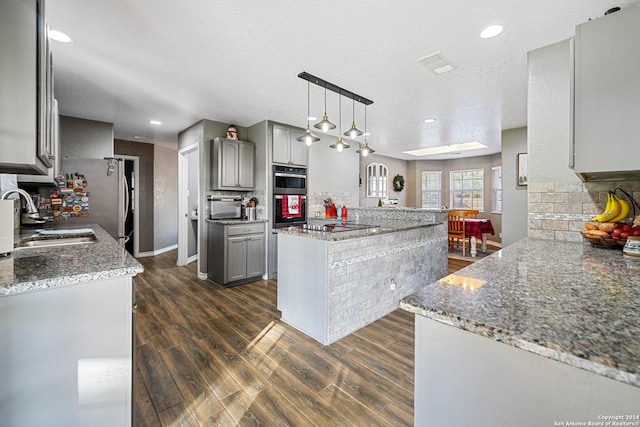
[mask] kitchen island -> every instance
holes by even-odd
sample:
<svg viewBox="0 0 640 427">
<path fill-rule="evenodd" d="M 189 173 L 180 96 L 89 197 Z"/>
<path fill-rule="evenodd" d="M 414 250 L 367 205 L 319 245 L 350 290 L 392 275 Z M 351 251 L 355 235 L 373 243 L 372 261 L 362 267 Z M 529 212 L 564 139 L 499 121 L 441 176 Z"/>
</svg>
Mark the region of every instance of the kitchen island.
<svg viewBox="0 0 640 427">
<path fill-rule="evenodd" d="M 425 284 L 444 276 L 447 271 L 447 246 L 446 211 L 436 210 L 427 211 L 386 209 L 353 209 L 348 221 L 314 219 L 307 228 L 291 227 L 278 230 L 278 308 L 282 313 L 283 320 L 325 345 L 332 343 L 389 313 L 397 308 L 399 300 L 421 288 Z M 314 228 L 315 224 L 327 224 L 331 230 Z"/>
<path fill-rule="evenodd" d="M 594 248 L 582 243 L 524 239 L 474 264 L 431 284 L 400 302 L 400 307 L 416 314 L 415 367 L 415 425 L 489 426 L 502 425 L 535 426 L 574 425 L 603 422 L 595 425 L 640 425 L 640 297 L 640 259 L 623 257 L 620 251 Z M 632 424 L 604 424 L 608 420 L 629 422 Z"/>
<path fill-rule="evenodd" d="M 143 267 L 98 225 L 89 225 L 98 239 L 94 242 L 64 246 L 20 249 L 0 260 L 0 412 L 2 426 L 37 426 L 42 425 L 87 426 L 131 426 L 132 399 L 133 305 L 132 276 L 143 271 Z"/>
</svg>

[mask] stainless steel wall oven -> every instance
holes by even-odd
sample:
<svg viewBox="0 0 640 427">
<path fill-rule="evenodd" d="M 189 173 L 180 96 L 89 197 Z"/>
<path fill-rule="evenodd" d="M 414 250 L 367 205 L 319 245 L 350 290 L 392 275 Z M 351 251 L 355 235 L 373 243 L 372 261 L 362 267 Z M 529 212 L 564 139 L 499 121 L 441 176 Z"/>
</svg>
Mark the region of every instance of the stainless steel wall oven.
<svg viewBox="0 0 640 427">
<path fill-rule="evenodd" d="M 303 167 L 294 167 L 279 165 L 273 165 L 273 222 L 274 228 L 279 228 L 288 226 L 305 224 L 307 219 L 307 170 Z"/>
<path fill-rule="evenodd" d="M 274 228 L 280 228 L 295 225 L 301 225 L 306 223 L 307 213 L 307 195 L 274 195 L 274 217 Z"/>
</svg>

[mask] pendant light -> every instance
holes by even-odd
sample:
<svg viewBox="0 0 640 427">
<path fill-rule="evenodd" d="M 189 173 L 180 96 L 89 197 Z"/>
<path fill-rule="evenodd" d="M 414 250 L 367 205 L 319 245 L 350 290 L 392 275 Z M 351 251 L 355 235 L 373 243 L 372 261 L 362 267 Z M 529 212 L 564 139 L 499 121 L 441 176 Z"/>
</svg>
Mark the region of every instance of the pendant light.
<svg viewBox="0 0 640 427">
<path fill-rule="evenodd" d="M 353 110 L 352 123 L 351 128 L 344 132 L 344 135 L 354 139 L 357 137 L 362 135 L 363 133 L 361 130 L 357 129 L 355 122 L 355 99 L 353 99 Z"/>
<path fill-rule="evenodd" d="M 328 130 L 334 129 L 337 127 L 335 125 L 328 120 L 328 117 L 326 111 L 326 85 L 325 87 L 325 91 L 324 102 L 325 106 L 324 113 L 322 120 L 314 125 L 315 128 L 321 129 L 324 133 L 328 132 Z"/>
<path fill-rule="evenodd" d="M 365 130 L 364 132 L 365 140 L 360 149 L 360 150 L 355 151 L 360 154 L 364 157 L 366 157 L 370 154 L 374 153 L 376 151 L 369 147 L 366 138 L 367 138 L 366 123 L 367 125 L 366 116 L 366 103 L 365 105 Z"/>
<path fill-rule="evenodd" d="M 321 140 L 311 132 L 310 128 L 309 117 L 310 113 L 309 98 L 310 84 L 311 83 L 307 82 L 308 87 L 307 102 L 308 106 L 307 115 L 307 126 L 306 130 L 304 134 L 297 138 L 297 141 L 304 142 L 307 146 L 311 146 L 313 142 Z M 325 90 L 325 97 L 326 95 L 326 88 Z"/>
<path fill-rule="evenodd" d="M 351 146 L 345 142 L 342 137 L 342 135 L 338 135 L 338 138 L 336 142 L 328 147 L 336 149 L 338 152 L 342 152 L 345 148 L 349 148 Z M 339 125 L 341 129 L 341 113 L 342 95 L 340 95 L 339 117 Z"/>
</svg>

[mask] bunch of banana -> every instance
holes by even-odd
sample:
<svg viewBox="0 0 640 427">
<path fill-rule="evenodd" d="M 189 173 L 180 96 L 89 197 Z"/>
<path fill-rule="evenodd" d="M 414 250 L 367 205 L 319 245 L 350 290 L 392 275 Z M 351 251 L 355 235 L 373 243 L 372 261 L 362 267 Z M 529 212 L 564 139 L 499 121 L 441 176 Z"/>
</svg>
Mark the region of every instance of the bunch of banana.
<svg viewBox="0 0 640 427">
<path fill-rule="evenodd" d="M 619 222 L 627 218 L 628 213 L 629 215 L 630 206 L 626 200 L 619 198 L 614 192 L 609 192 L 605 209 L 601 214 L 592 218 L 592 222 L 607 222 L 614 223 Z"/>
</svg>

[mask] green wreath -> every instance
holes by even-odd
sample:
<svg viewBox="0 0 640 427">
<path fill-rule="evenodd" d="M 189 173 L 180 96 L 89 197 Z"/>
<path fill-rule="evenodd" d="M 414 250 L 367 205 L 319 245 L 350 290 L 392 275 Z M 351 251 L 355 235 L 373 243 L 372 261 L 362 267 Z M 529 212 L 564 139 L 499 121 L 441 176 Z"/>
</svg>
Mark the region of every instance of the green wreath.
<svg viewBox="0 0 640 427">
<path fill-rule="evenodd" d="M 405 184 L 405 180 L 403 176 L 399 174 L 397 174 L 393 179 L 393 185 L 394 191 L 399 192 L 403 190 Z"/>
</svg>

